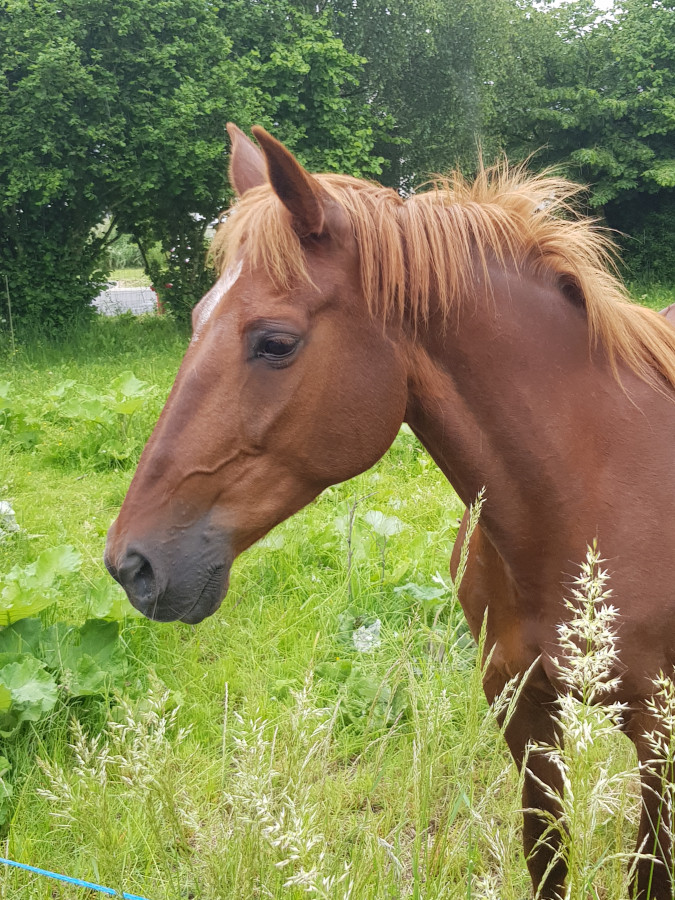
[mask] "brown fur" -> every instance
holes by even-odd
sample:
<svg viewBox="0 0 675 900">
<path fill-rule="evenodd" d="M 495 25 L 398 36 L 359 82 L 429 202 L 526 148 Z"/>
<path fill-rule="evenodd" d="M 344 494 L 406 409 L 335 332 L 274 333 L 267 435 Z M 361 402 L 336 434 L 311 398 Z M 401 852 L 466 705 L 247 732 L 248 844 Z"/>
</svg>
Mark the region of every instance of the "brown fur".
<svg viewBox="0 0 675 900">
<path fill-rule="evenodd" d="M 326 174 L 314 176 L 324 190 L 347 214 L 359 248 L 362 291 L 372 315 L 387 318 L 408 316 L 414 321 L 427 319 L 431 295 L 447 313 L 460 300 L 472 294 L 477 260 L 485 275 L 490 258 L 552 277 L 583 302 L 587 312 L 591 341 L 602 343 L 614 370 L 621 359 L 642 378 L 663 388 L 663 378 L 670 387 L 675 387 L 675 331 L 653 312 L 632 304 L 613 270 L 614 242 L 594 221 L 579 215 L 575 201 L 581 186 L 549 173 L 532 175 L 504 164 L 482 169 L 472 182 L 457 172 L 435 181 L 429 189 L 405 200 L 393 190 L 345 175 Z M 263 266 L 281 291 L 299 279 L 308 279 L 301 241 L 293 229 L 290 216 L 272 188 L 267 184 L 247 191 L 213 241 L 212 254 L 221 272 L 244 246 L 252 264 Z"/>
</svg>

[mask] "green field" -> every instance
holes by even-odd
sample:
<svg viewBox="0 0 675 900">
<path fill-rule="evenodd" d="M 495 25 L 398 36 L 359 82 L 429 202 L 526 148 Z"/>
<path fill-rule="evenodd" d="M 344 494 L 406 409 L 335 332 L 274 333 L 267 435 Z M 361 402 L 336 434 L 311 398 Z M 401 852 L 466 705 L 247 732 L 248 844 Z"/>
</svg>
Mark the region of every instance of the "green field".
<svg viewBox="0 0 675 900">
<path fill-rule="evenodd" d="M 0 813 L 4 856 L 156 900 L 236 898 L 523 898 L 531 890 L 520 847 L 519 777 L 482 695 L 477 657 L 446 573 L 463 506 L 423 449 L 405 427 L 379 465 L 349 483 L 332 488 L 235 562 L 230 591 L 219 613 L 198 626 L 162 625 L 127 615 L 131 611 L 101 563 L 106 531 L 119 508 L 141 449 L 166 397 L 187 341 L 168 318 L 99 320 L 64 346 L 37 344 L 4 350 L 0 363 L 0 500 L 10 502 L 20 529 L 0 540 L 0 599 L 35 605 L 35 625 L 0 628 Z M 638 811 L 631 748 L 593 712 L 592 741 L 578 747 L 573 768 L 571 832 L 578 837 L 571 897 L 626 897 L 625 856 L 632 848 Z M 0 898 L 81 898 L 83 891 L 0 866 Z M 2 690 L 8 667 L 30 665 L 37 687 L 30 697 Z M 637 288 L 635 294 L 656 307 L 675 301 L 674 291 Z M 44 552 L 67 545 L 51 573 L 29 568 Z"/>
</svg>

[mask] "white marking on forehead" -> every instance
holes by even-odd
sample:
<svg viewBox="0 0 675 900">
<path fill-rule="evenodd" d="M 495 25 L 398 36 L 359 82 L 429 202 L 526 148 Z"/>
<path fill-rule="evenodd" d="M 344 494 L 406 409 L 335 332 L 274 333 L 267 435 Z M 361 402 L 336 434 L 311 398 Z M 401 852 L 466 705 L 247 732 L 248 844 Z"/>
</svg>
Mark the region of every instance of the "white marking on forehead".
<svg viewBox="0 0 675 900">
<path fill-rule="evenodd" d="M 192 340 L 196 343 L 200 333 L 203 328 L 220 302 L 237 281 L 242 269 L 242 261 L 240 260 L 237 264 L 228 268 L 221 276 L 212 288 L 201 300 L 201 308 L 199 314 L 199 319 Z"/>
</svg>

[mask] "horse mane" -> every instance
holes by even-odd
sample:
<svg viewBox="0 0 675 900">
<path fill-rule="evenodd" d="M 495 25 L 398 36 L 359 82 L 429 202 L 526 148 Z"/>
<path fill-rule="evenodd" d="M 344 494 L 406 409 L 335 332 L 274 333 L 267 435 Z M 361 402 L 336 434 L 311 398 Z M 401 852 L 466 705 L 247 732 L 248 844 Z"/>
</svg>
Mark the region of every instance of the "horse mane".
<svg viewBox="0 0 675 900">
<path fill-rule="evenodd" d="M 463 299 L 475 292 L 477 271 L 489 285 L 488 265 L 492 260 L 554 280 L 567 296 L 581 303 L 586 311 L 591 342 L 602 344 L 615 375 L 619 359 L 642 378 L 662 390 L 665 384 L 675 389 L 675 329 L 654 312 L 632 303 L 615 272 L 615 246 L 608 233 L 579 211 L 575 199 L 584 188 L 550 172 L 534 175 L 504 162 L 492 167 L 481 167 L 474 181 L 456 171 L 434 180 L 425 190 L 408 198 L 378 184 L 344 175 L 326 174 L 314 176 L 328 196 L 346 212 L 359 249 L 362 292 L 372 315 L 388 320 L 409 318 L 416 324 L 429 318 L 431 295 L 446 316 Z M 217 232 L 211 251 L 217 268 L 224 272 L 244 245 L 250 264 L 263 266 L 279 290 L 288 290 L 300 279 L 309 280 L 303 249 L 286 210 L 269 184 L 246 191 Z"/>
</svg>

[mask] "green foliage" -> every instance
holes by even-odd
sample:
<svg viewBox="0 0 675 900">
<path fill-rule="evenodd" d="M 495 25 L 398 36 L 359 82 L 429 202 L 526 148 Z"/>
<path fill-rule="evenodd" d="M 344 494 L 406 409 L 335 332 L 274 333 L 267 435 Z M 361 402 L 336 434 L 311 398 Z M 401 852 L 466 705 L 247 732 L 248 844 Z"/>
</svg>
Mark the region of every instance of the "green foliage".
<svg viewBox="0 0 675 900">
<path fill-rule="evenodd" d="M 120 234 L 112 237 L 107 249 L 107 256 L 111 270 L 115 270 L 131 268 L 140 268 L 143 264 L 143 260 L 139 249 L 129 234 Z"/>
<path fill-rule="evenodd" d="M 63 577 L 79 572 L 81 555 L 70 546 L 44 549 L 31 564 L 15 565 L 0 581 L 0 736 L 6 739 L 18 737 L 24 723 L 37 723 L 54 711 L 60 696 L 63 701 L 108 694 L 114 688 L 121 688 L 129 668 L 128 650 L 119 638 L 120 624 L 132 610 L 120 589 L 107 577 L 105 585 L 95 584 L 91 589 L 88 606 L 91 617 L 79 627 L 61 620 L 47 626 L 36 614 L 57 602 L 63 588 Z M 13 787 L 6 777 L 9 765 L 3 757 L 0 761 L 0 825 L 5 821 L 10 811 Z"/>
<path fill-rule="evenodd" d="M 54 459 L 82 462 L 92 460 L 100 467 L 122 467 L 130 465 L 138 458 L 144 439 L 137 434 L 132 425 L 133 416 L 142 408 L 153 391 L 151 387 L 138 379 L 130 370 L 113 377 L 106 392 L 84 384 L 78 384 L 72 379 L 57 383 L 46 390 L 39 401 L 17 398 L 10 382 L 0 382 L 0 441 L 4 440 L 15 450 L 32 450 L 37 444 Z M 54 424 L 65 420 L 68 424 L 67 434 L 60 433 L 58 441 L 54 439 Z"/>
<path fill-rule="evenodd" d="M 24 654 L 8 657 L 4 653 L 0 658 L 0 735 L 5 738 L 13 736 L 23 722 L 35 722 L 51 711 L 57 703 L 57 688 L 55 680 L 46 670 L 45 664 L 31 655 Z"/>
<path fill-rule="evenodd" d="M 332 26 L 350 51 L 368 59 L 360 83 L 360 94 L 373 106 L 388 132 L 380 134 L 374 151 L 387 159 L 383 179 L 394 187 L 412 188 L 435 173 L 443 172 L 458 162 L 473 167 L 480 143 L 488 154 L 494 149 L 492 124 L 494 97 L 502 83 L 513 18 L 522 19 L 517 4 L 500 0 L 433 0 L 365 0 L 356 4 L 348 0 L 335 0 L 327 5 L 333 14 Z"/>
<path fill-rule="evenodd" d="M 16 735 L 22 723 L 39 721 L 55 708 L 60 690 L 63 699 L 87 697 L 107 693 L 115 686 L 121 687 L 128 668 L 127 652 L 119 639 L 119 622 L 89 619 L 80 628 L 60 621 L 46 628 L 38 618 L 28 618 L 0 630 L 0 735 L 6 738 Z"/>
<path fill-rule="evenodd" d="M 123 645 L 119 641 L 119 622 L 90 619 L 78 628 L 60 622 L 45 630 L 41 643 L 41 649 L 46 664 L 50 669 L 58 671 L 61 685 L 68 696 L 83 697 L 107 692 L 113 683 L 120 686 L 127 671 L 128 663 Z"/>
<path fill-rule="evenodd" d="M 620 232 L 619 239 L 625 251 L 628 274 L 632 277 L 638 277 L 647 282 L 660 282 L 664 284 L 675 284 L 675 190 L 663 190 L 654 195 L 645 193 L 634 195 L 631 203 L 618 200 L 606 208 L 606 216 Z"/>
<path fill-rule="evenodd" d="M 65 545 L 44 550 L 35 561 L 25 566 L 16 565 L 5 575 L 0 577 L 0 626 L 9 624 L 36 614 L 56 601 L 58 594 L 59 581 L 62 577 L 77 571 L 81 560 L 80 554 L 71 546 Z"/>
<path fill-rule="evenodd" d="M 515 96 L 505 105 L 501 128 L 504 142 L 510 153 L 523 156 L 537 150 L 536 164 L 552 163 L 563 166 L 572 177 L 591 185 L 589 204 L 606 217 L 608 224 L 624 233 L 622 241 L 633 275 L 670 279 L 674 277 L 672 250 L 675 239 L 672 211 L 675 195 L 675 106 L 671 100 L 675 90 L 675 17 L 671 3 L 653 3 L 649 0 L 626 0 L 616 6 L 609 18 L 590 0 L 577 1 L 529 11 L 530 22 L 513 37 L 518 54 L 527 61 L 528 71 L 519 86 L 520 96 Z"/>
<path fill-rule="evenodd" d="M 35 413 L 33 404 L 26 402 L 15 394 L 11 382 L 7 381 L 0 381 L 0 442 L 4 441 L 11 442 L 24 449 L 28 449 L 34 446 L 39 439 L 39 417 Z"/>
<path fill-rule="evenodd" d="M 170 210 L 174 223 L 203 208 L 215 208 L 224 181 L 224 124 L 239 108 L 235 98 L 245 96 L 228 61 L 230 43 L 217 22 L 217 8 L 194 0 L 168 0 L 160 5 L 139 0 L 118 3 L 81 0 L 26 2 L 3 0 L 0 18 L 0 234 L 0 273 L 8 275 L 16 325 L 31 324 L 54 330 L 85 314 L 102 281 L 95 267 L 110 234 L 96 234 L 94 228 L 107 214 L 140 228 L 151 219 L 164 221 Z"/>
<path fill-rule="evenodd" d="M 234 52 L 240 57 L 245 83 L 254 90 L 256 107 L 249 112 L 294 150 L 302 161 L 314 170 L 343 172 L 366 177 L 379 174 L 383 160 L 373 149 L 376 139 L 383 134 L 387 119 L 377 114 L 365 100 L 358 81 L 364 61 L 357 53 L 347 51 L 344 41 L 332 32 L 328 10 L 305 12 L 288 0 L 276 0 L 252 4 L 243 0 L 231 0 L 220 14 L 234 43 Z"/>
</svg>

